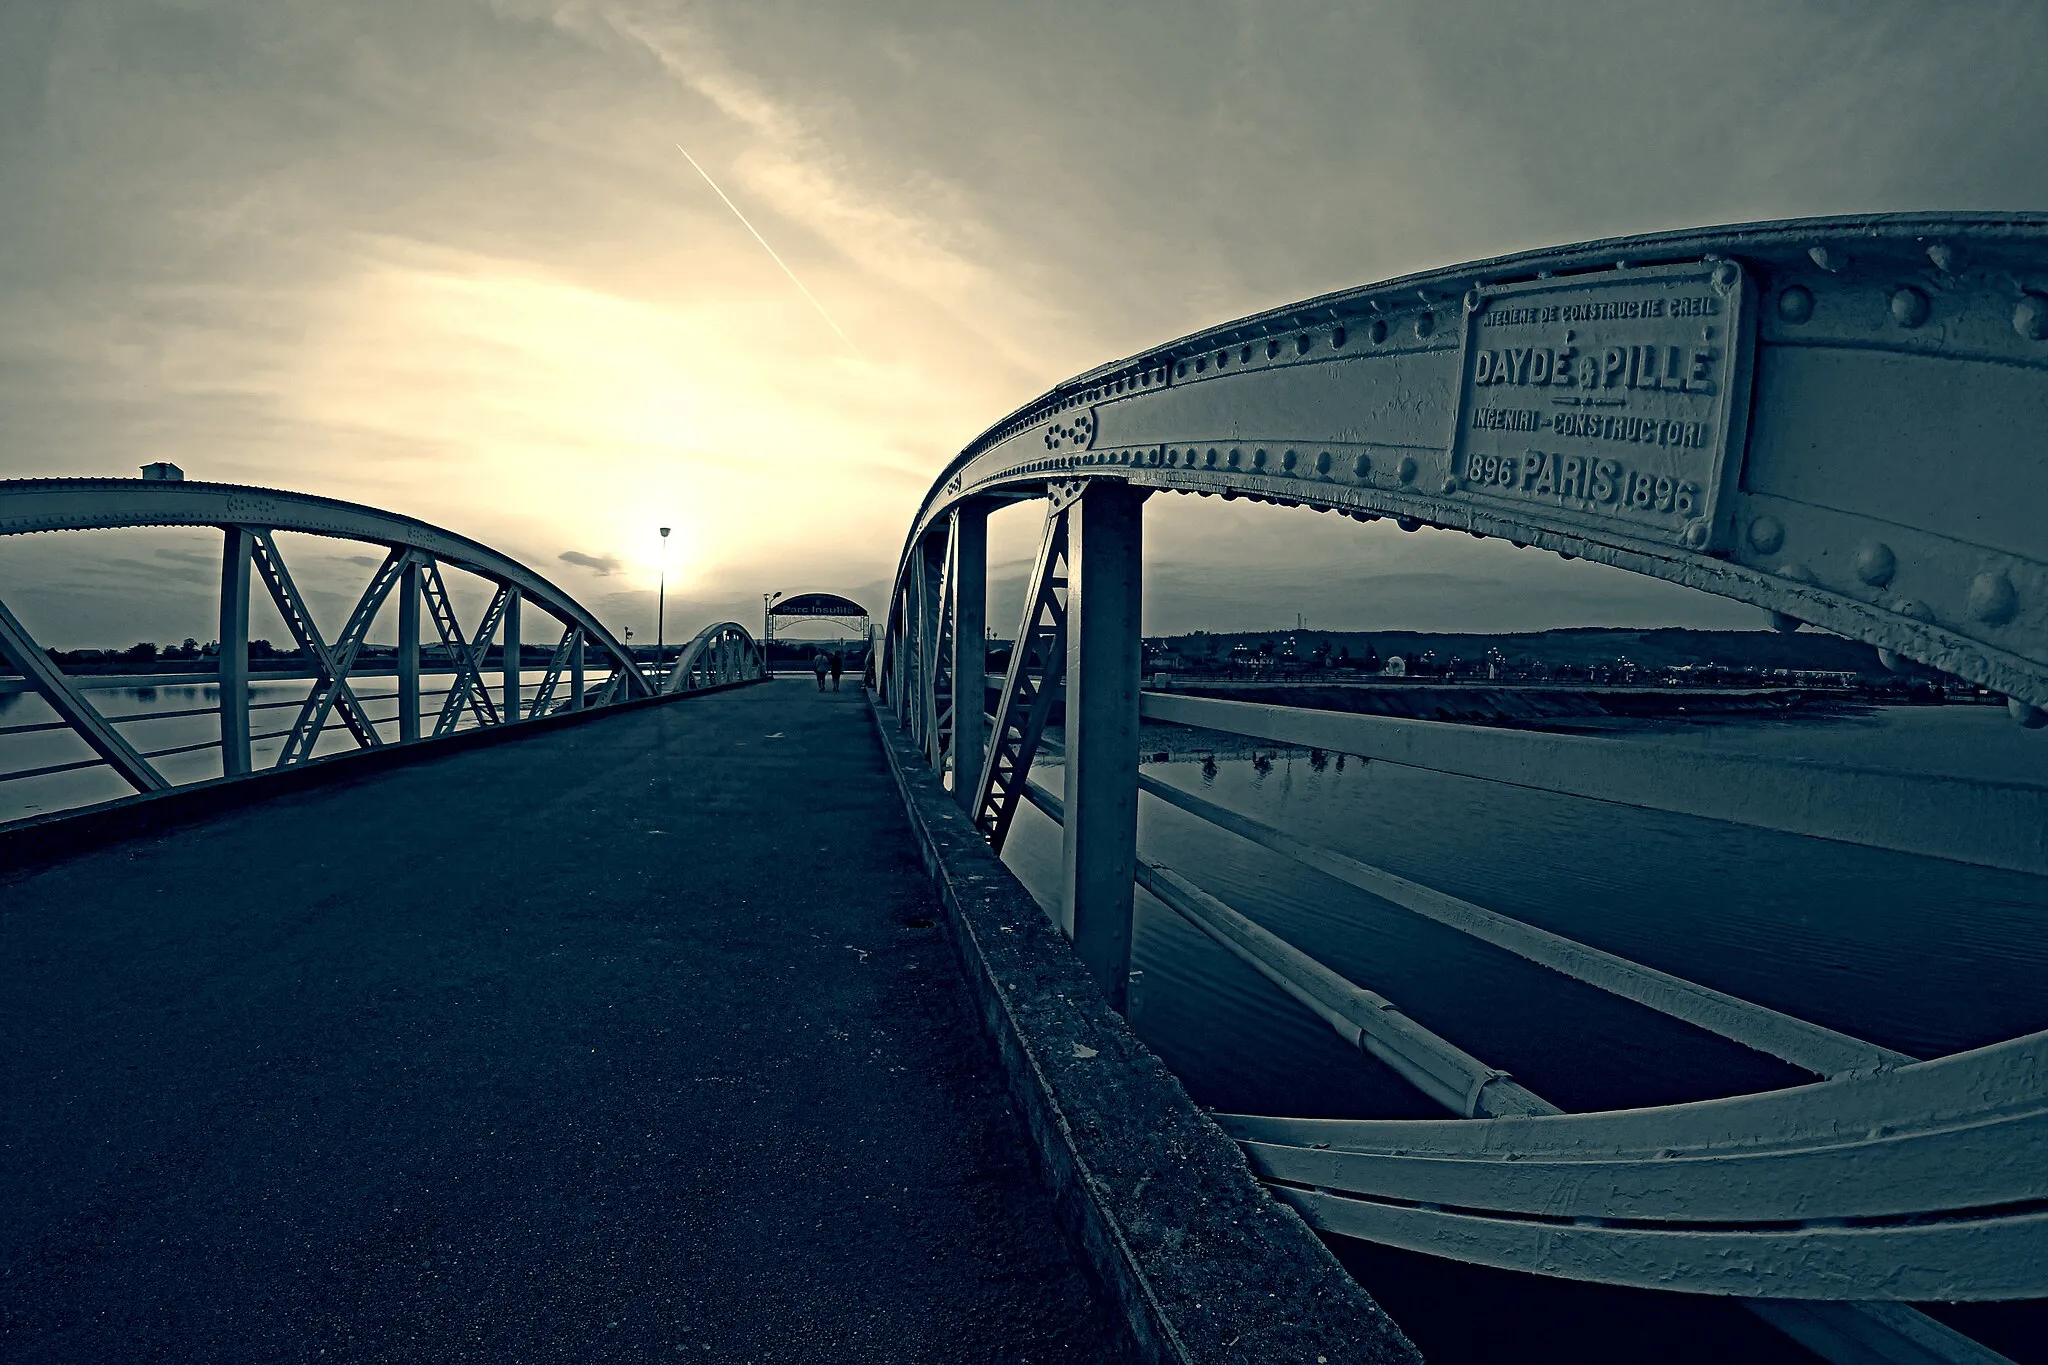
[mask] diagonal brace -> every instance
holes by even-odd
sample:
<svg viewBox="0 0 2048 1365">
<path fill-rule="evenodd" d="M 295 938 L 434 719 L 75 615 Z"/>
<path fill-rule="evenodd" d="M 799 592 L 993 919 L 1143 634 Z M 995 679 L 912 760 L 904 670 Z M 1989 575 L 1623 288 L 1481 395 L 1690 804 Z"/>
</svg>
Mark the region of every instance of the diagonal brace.
<svg viewBox="0 0 2048 1365">
<path fill-rule="evenodd" d="M 281 615 L 301 650 L 314 662 L 321 675 L 309 696 L 309 705 L 322 689 L 332 690 L 329 704 L 340 710 L 344 722 L 362 748 L 380 748 L 383 742 L 346 681 L 347 666 L 338 662 L 334 652 L 323 639 L 304 600 L 275 545 L 270 530 L 250 527 L 252 558 Z M 295 760 L 290 743 L 279 756 L 279 767 Z M 395 571 L 392 559 L 387 559 L 385 568 Z M 308 712 L 302 708 L 302 723 Z"/>
<path fill-rule="evenodd" d="M 0 604 L 0 656 L 4 656 L 83 740 L 140 793 L 167 790 L 170 785 L 69 682 L 67 678 L 4 604 Z"/>
</svg>

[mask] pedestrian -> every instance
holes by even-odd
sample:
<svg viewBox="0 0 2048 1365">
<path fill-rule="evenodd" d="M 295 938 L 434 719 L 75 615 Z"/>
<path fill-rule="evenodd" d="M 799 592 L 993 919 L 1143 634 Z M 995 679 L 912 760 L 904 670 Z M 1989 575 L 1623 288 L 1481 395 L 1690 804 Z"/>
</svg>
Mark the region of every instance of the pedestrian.
<svg viewBox="0 0 2048 1365">
<path fill-rule="evenodd" d="M 818 689 L 822 693 L 825 689 L 825 681 L 829 666 L 827 658 L 823 650 L 815 651 L 812 666 Z"/>
<path fill-rule="evenodd" d="M 841 651 L 835 650 L 830 657 L 830 670 L 832 682 L 832 690 L 836 691 L 840 690 L 840 683 L 844 666 L 843 655 Z"/>
</svg>

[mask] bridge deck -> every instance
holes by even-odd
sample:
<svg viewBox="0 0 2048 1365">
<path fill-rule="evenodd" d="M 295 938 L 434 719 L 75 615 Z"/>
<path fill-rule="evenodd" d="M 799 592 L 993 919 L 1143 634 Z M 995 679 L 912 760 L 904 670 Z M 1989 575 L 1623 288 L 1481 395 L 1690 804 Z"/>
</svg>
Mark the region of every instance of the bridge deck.
<svg viewBox="0 0 2048 1365">
<path fill-rule="evenodd" d="M 0 881 L 0 1228 L 0 1355 L 12 1360 L 309 1359 L 1097 1360 L 1110 1353 L 1109 1320 L 1060 1239 L 986 1049 L 957 999 L 948 952 L 858 689 L 819 696 L 807 682 L 785 681 L 618 716 L 262 803 L 189 830 L 121 845 Z"/>
</svg>

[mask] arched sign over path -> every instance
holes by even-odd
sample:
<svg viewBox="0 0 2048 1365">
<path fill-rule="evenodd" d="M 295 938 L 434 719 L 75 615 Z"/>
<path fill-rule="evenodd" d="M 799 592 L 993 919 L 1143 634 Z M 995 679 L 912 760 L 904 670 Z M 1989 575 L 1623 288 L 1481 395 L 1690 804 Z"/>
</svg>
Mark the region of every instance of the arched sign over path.
<svg viewBox="0 0 2048 1365">
<path fill-rule="evenodd" d="M 768 608 L 764 624 L 764 637 L 767 642 L 774 639 L 778 624 L 799 620 L 822 620 L 838 626 L 865 639 L 869 631 L 870 619 L 865 608 L 848 598 L 830 593 L 812 592 L 779 599 Z"/>
</svg>

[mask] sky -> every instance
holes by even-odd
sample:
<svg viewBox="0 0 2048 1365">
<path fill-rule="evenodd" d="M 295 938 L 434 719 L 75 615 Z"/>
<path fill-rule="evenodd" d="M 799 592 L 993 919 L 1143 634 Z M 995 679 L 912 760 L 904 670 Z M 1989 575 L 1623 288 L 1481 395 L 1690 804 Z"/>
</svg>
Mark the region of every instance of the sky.
<svg viewBox="0 0 2048 1365">
<path fill-rule="evenodd" d="M 386 506 L 474 536 L 532 564 L 611 623 L 650 635 L 663 565 L 669 639 L 713 618 L 757 621 L 762 591 L 828 589 L 879 604 L 908 520 L 939 468 L 978 431 L 1065 376 L 1197 328 L 1329 290 L 1497 253 L 1609 235 L 1807 214 L 2048 207 L 2048 8 L 2034 3 L 1330 3 L 664 3 L 622 0 L 0 0 L 0 477 L 125 475 L 162 458 L 199 477 L 296 489 Z M 1211 500 L 1155 499 L 1148 513 L 1147 630 L 1270 628 L 1302 615 L 1327 628 L 1503 629 L 1551 624 L 1754 624 L 1755 612 L 1538 552 Z M 202 533 L 88 533 L 0 543 L 0 595 L 48 645 L 207 635 L 215 538 Z M 311 540 L 287 551 L 324 617 L 347 611 L 363 547 Z M 1037 526 L 1025 508 L 997 518 L 997 583 L 1019 581 Z M 679 149 L 712 176 L 803 284 L 801 291 Z"/>
</svg>

